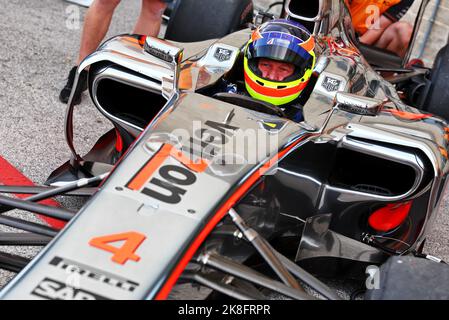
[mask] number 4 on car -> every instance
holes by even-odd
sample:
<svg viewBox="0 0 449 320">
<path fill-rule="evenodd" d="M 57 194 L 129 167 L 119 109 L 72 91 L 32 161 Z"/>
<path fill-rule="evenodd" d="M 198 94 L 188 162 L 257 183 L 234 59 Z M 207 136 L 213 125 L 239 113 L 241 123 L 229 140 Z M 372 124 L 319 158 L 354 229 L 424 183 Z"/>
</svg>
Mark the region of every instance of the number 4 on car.
<svg viewBox="0 0 449 320">
<path fill-rule="evenodd" d="M 127 233 L 112 234 L 93 238 L 89 242 L 90 245 L 97 248 L 113 253 L 111 260 L 116 263 L 123 265 L 129 260 L 137 262 L 140 260 L 140 256 L 135 253 L 139 247 L 146 238 L 146 236 L 140 233 L 136 232 L 125 232 Z M 111 243 L 118 242 L 121 241 L 125 241 L 121 247 L 117 247 L 110 244 Z"/>
</svg>

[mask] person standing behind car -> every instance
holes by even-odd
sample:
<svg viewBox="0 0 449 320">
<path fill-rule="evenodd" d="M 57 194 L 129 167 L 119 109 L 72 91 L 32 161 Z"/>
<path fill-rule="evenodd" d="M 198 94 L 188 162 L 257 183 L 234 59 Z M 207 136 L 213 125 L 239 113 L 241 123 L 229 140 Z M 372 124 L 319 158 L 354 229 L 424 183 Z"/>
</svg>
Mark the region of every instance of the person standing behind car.
<svg viewBox="0 0 449 320">
<path fill-rule="evenodd" d="M 66 85 L 60 92 L 59 99 L 62 103 L 67 103 L 71 93 L 78 65 L 82 60 L 90 54 L 95 51 L 104 38 L 109 28 L 113 14 L 120 0 L 94 0 L 87 12 L 84 23 L 78 60 L 76 65 L 72 67 L 69 73 Z M 133 33 L 152 36 L 157 36 L 159 32 L 163 13 L 167 4 L 173 0 L 142 0 L 141 11 L 135 26 Z M 87 72 L 83 71 L 80 75 L 79 81 L 80 85 L 80 89 L 75 93 L 73 101 L 76 105 L 81 102 L 81 93 L 87 89 Z"/>
<path fill-rule="evenodd" d="M 405 56 L 411 37 L 413 31 L 413 27 L 409 23 L 405 22 L 399 21 L 413 4 L 413 0 L 346 0 L 346 3 L 351 13 L 354 27 L 360 37 L 359 39 L 361 43 L 371 45 L 394 52 L 401 57 Z"/>
</svg>

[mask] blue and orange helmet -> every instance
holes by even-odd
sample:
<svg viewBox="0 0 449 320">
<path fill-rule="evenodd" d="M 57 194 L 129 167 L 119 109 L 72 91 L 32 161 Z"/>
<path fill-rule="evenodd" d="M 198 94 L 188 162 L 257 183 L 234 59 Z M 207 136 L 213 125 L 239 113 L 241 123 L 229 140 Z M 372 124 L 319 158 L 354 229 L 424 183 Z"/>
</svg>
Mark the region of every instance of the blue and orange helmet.
<svg viewBox="0 0 449 320">
<path fill-rule="evenodd" d="M 305 88 L 312 74 L 316 61 L 316 57 L 314 52 L 315 44 L 314 38 L 308 30 L 298 22 L 284 19 L 277 19 L 265 23 L 255 30 L 252 35 L 245 48 L 244 57 L 244 73 L 246 89 L 253 98 L 271 103 L 278 106 L 288 104 L 297 98 Z M 258 66 L 258 61 L 261 57 L 278 61 L 290 63 L 295 66 L 295 71 L 292 75 L 281 81 L 275 81 L 263 78 Z"/>
</svg>

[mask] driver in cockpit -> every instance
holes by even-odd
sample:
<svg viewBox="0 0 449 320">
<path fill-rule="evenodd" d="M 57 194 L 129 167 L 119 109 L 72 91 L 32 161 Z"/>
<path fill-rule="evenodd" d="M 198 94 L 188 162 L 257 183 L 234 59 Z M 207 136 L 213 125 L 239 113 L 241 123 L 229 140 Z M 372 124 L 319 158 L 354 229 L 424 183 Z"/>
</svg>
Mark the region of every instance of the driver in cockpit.
<svg viewBox="0 0 449 320">
<path fill-rule="evenodd" d="M 297 122 L 303 121 L 302 107 L 299 101 L 301 94 L 306 87 L 312 75 L 316 60 L 314 51 L 315 45 L 314 39 L 309 31 L 299 23 L 284 19 L 279 19 L 266 22 L 254 31 L 245 47 L 243 63 L 245 89 L 238 89 L 232 84 L 228 84 L 226 92 L 247 94 L 258 100 L 270 103 L 281 108 L 288 117 Z"/>
</svg>

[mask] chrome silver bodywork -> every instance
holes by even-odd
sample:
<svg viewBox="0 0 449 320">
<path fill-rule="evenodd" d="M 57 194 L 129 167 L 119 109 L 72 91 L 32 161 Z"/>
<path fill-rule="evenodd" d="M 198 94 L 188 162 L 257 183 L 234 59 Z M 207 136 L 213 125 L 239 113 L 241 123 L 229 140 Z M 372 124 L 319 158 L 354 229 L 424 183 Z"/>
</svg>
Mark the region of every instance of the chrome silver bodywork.
<svg viewBox="0 0 449 320">
<path fill-rule="evenodd" d="M 312 175 L 290 172 L 285 167 L 271 173 L 301 180 L 305 184 L 295 186 L 305 190 L 316 203 L 316 212 L 308 212 L 309 216 L 325 213 L 334 204 L 354 203 L 374 201 L 387 203 L 413 200 L 426 194 L 428 198 L 422 226 L 408 249 L 415 248 L 423 241 L 437 214 L 440 202 L 447 183 L 448 159 L 447 123 L 437 117 L 420 115 L 419 111 L 402 103 L 393 86 L 381 78 L 366 62 L 352 42 L 353 32 L 346 8 L 340 0 L 326 1 L 322 0 L 317 17 L 298 17 L 316 22 L 317 82 L 303 109 L 305 122 L 297 124 L 287 119 L 281 129 L 276 132 L 265 132 L 266 137 L 275 137 L 278 142 L 277 147 L 267 144 L 268 155 L 257 163 L 244 162 L 228 176 L 225 169 L 217 170 L 212 166 L 203 172 L 195 173 L 195 184 L 187 186 L 181 202 L 167 203 L 127 187 L 130 181 L 160 149 L 163 144 L 173 142 L 171 133 L 182 128 L 195 137 L 194 121 L 198 121 L 203 129 L 210 121 L 234 128 L 227 135 L 232 141 L 242 134 L 236 129 L 260 129 L 260 122 L 271 121 L 272 117 L 213 99 L 197 93 L 201 89 L 213 85 L 233 68 L 243 47 L 249 38 L 251 30 L 243 30 L 223 38 L 199 43 L 187 44 L 158 41 L 162 47 L 177 48 L 184 53 L 182 61 L 165 61 L 145 52 L 143 45 L 133 36 L 118 36 L 106 42 L 80 65 L 78 72 L 102 62 L 110 64 L 92 80 L 91 92 L 93 101 L 101 112 L 112 121 L 117 121 L 135 137 L 140 136 L 97 194 L 88 202 L 70 223 L 0 294 L 2 299 L 38 299 L 37 290 L 44 279 L 51 279 L 60 283 L 75 281 L 80 288 L 97 296 L 110 299 L 136 299 L 155 298 L 204 226 L 229 204 L 237 186 L 241 186 L 277 154 L 292 147 L 271 165 L 278 164 L 291 153 L 298 151 L 306 144 L 313 145 L 333 144 L 338 149 L 345 149 L 403 165 L 414 172 L 413 182 L 407 190 L 388 196 L 348 189 L 315 179 Z M 110 114 L 99 101 L 96 94 L 99 82 L 109 79 L 164 96 L 167 102 L 145 129 Z M 146 235 L 146 239 L 138 249 L 139 261 L 129 261 L 122 265 L 111 262 L 111 254 L 88 245 L 91 239 L 100 236 L 131 231 Z M 383 102 L 382 107 L 372 114 L 364 116 L 338 109 L 336 95 L 341 91 Z M 55 258 L 73 262 L 74 266 L 98 270 L 101 275 L 106 275 L 134 283 L 133 289 L 123 286 L 115 286 L 97 279 L 71 273 L 50 263 Z M 67 114 L 66 136 L 75 161 L 79 158 L 72 144 L 72 128 L 73 106 L 70 102 Z M 220 47 L 229 50 L 229 59 L 219 61 L 214 54 Z M 174 166 L 179 164 L 176 159 L 168 157 L 162 164 Z M 191 153 L 189 146 L 181 142 L 176 146 L 187 154 Z M 374 249 L 362 261 L 370 262 L 369 256 L 377 257 L 378 252 Z M 356 98 L 346 102 L 361 103 Z M 298 251 L 297 260 L 304 259 Z M 249 147 L 249 153 L 258 151 Z M 248 156 L 236 154 L 244 159 Z M 162 180 L 161 174 L 154 176 Z"/>
</svg>

